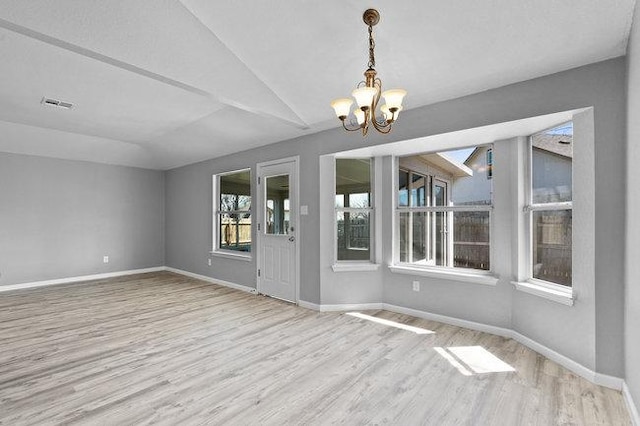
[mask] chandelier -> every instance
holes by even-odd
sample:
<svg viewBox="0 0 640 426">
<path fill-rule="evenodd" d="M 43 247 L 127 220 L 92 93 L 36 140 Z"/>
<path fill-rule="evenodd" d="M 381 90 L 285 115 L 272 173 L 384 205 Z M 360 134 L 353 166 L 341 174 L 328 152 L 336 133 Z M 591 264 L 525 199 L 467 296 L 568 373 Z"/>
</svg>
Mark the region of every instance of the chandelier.
<svg viewBox="0 0 640 426">
<path fill-rule="evenodd" d="M 349 98 L 341 98 L 330 102 L 342 124 L 344 129 L 348 131 L 362 130 L 363 137 L 367 134 L 370 124 L 380 133 L 389 133 L 393 123 L 397 120 L 399 113 L 402 109 L 402 101 L 407 92 L 402 89 L 393 89 L 382 92 L 382 81 L 376 77 L 374 52 L 375 44 L 373 37 L 373 27 L 380 21 L 380 13 L 375 9 L 367 9 L 363 15 L 363 21 L 368 26 L 369 42 L 369 56 L 368 69 L 364 72 L 365 80 L 360 82 L 352 93 L 358 106 L 354 109 L 355 123 L 352 117 L 347 125 L 346 120 L 349 116 L 353 100 Z M 381 95 L 385 102 L 378 111 L 378 105 Z"/>
</svg>

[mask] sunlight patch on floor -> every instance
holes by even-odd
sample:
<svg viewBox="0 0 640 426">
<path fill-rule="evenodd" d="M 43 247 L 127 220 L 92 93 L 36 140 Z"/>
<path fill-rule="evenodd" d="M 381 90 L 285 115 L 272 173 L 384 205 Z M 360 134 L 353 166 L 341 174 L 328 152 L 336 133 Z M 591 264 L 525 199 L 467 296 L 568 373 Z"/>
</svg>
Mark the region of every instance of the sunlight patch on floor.
<svg viewBox="0 0 640 426">
<path fill-rule="evenodd" d="M 435 332 L 430 330 L 401 323 L 394 321 L 376 317 L 368 315 L 358 312 L 348 312 L 347 315 L 362 319 L 384 325 L 408 331 L 421 335 L 426 334 L 434 334 Z"/>
<path fill-rule="evenodd" d="M 468 376 L 475 374 L 480 374 L 506 372 L 515 372 L 514 368 L 481 346 L 462 346 L 458 347 L 450 347 L 444 348 L 435 346 L 434 350 L 444 358 L 463 375 Z"/>
</svg>

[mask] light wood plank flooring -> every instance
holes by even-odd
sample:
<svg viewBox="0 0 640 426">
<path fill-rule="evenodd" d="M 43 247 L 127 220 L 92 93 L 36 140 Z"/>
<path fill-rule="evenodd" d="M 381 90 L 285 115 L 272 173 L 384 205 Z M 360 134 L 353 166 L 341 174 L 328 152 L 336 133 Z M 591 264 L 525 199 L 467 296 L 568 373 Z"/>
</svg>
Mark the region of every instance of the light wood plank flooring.
<svg viewBox="0 0 640 426">
<path fill-rule="evenodd" d="M 97 424 L 267 424 L 520 425 L 624 425 L 631 424 L 620 393 L 592 384 L 512 340 L 384 311 L 362 312 L 363 317 L 340 313 L 319 313 L 260 296 L 256 296 L 166 272 L 0 294 L 0 425 Z"/>
</svg>

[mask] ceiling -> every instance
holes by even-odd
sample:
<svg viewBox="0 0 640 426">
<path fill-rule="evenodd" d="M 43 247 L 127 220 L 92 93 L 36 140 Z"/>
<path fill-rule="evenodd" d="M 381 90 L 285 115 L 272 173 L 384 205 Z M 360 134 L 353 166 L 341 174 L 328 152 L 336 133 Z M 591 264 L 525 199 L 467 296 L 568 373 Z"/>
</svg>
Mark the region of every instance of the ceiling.
<svg viewBox="0 0 640 426">
<path fill-rule="evenodd" d="M 635 0 L 532 0 L 520 3 L 509 0 L 454 2 L 420 1 L 384 2 L 380 0 L 273 1 L 143 0 L 78 1 L 74 0 L 0 0 L 0 151 L 162 169 L 167 169 L 339 126 L 329 103 L 333 98 L 347 96 L 362 76 L 367 60 L 367 33 L 360 16 L 367 7 L 379 8 L 382 18 L 375 28 L 377 69 L 385 87 L 404 87 L 409 93 L 404 106 L 408 109 L 493 88 L 625 54 Z M 75 106 L 69 110 L 41 105 L 43 96 L 70 102 Z"/>
</svg>

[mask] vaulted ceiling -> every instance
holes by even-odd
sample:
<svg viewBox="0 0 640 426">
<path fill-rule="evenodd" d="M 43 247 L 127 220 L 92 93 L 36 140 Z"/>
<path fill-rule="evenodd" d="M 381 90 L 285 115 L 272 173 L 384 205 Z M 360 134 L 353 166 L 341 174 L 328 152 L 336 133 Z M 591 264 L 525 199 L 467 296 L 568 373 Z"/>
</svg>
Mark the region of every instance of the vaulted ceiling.
<svg viewBox="0 0 640 426">
<path fill-rule="evenodd" d="M 367 32 L 361 19 L 362 11 L 373 6 L 381 12 L 382 20 L 375 28 L 377 69 L 386 87 L 402 87 L 409 91 L 405 108 L 416 107 L 536 77 L 625 54 L 635 0 L 492 0 L 457 2 L 429 1 L 333 0 L 223 1 L 197 0 L 0 0 L 0 151 L 163 169 L 167 169 L 339 126 L 329 103 L 331 99 L 347 95 L 362 78 L 367 59 Z M 43 96 L 73 103 L 70 111 L 40 104 Z"/>
</svg>

